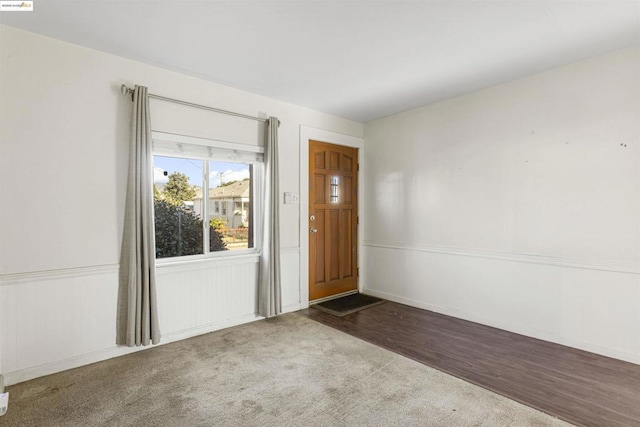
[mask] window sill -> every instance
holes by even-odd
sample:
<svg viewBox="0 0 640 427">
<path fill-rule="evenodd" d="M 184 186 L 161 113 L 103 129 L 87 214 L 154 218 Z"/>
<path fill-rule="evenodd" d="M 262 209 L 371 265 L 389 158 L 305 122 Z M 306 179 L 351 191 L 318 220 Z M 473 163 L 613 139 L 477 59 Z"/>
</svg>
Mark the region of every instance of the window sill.
<svg viewBox="0 0 640 427">
<path fill-rule="evenodd" d="M 257 251 L 253 252 L 245 252 L 241 254 L 227 254 L 214 256 L 200 255 L 189 256 L 184 259 L 178 258 L 164 259 L 156 260 L 156 268 L 160 270 L 166 270 L 182 269 L 189 270 L 232 265 L 253 264 L 259 262 L 260 253 Z"/>
</svg>

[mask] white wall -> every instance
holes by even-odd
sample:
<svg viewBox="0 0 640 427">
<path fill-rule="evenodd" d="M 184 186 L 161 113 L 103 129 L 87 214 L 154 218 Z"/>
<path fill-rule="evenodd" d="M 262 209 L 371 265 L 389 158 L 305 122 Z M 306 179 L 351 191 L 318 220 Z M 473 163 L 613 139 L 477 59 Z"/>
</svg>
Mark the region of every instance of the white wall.
<svg viewBox="0 0 640 427">
<path fill-rule="evenodd" d="M 300 107 L 0 25 L 0 201 L 0 357 L 8 384 L 123 353 L 129 350 L 114 347 L 118 257 L 123 217 L 131 100 L 120 94 L 121 83 L 147 85 L 152 93 L 257 116 L 276 116 L 281 120 L 280 137 L 281 191 L 299 193 L 299 130 L 301 125 L 362 137 L 363 125 Z M 161 328 L 165 342 L 255 319 L 256 256 L 158 268 L 158 292 Z M 154 101 L 150 102 L 154 130 L 254 144 L 262 137 L 263 127 L 248 121 Z M 299 205 L 281 205 L 283 289 L 283 304 L 288 311 L 300 308 L 299 251 Z"/>
<path fill-rule="evenodd" d="M 366 160 L 365 291 L 401 302 L 533 336 L 640 363 L 640 46 L 581 62 L 365 124 Z"/>
</svg>

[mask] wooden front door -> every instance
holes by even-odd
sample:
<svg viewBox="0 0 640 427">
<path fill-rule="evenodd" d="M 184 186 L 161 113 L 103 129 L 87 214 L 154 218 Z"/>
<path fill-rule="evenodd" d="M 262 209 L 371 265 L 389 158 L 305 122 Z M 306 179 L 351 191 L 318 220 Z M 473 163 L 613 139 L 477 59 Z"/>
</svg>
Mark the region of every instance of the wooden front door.
<svg viewBox="0 0 640 427">
<path fill-rule="evenodd" d="M 357 251 L 358 197 L 358 149 L 316 141 L 309 141 L 309 289 L 309 297 L 310 301 L 358 289 Z"/>
</svg>

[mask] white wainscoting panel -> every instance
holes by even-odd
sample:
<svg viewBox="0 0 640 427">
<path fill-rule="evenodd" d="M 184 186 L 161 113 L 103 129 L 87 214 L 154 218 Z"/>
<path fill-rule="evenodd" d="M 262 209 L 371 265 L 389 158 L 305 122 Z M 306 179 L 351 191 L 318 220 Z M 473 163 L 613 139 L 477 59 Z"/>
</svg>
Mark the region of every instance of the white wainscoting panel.
<svg viewBox="0 0 640 427">
<path fill-rule="evenodd" d="M 55 371 L 49 364 L 76 358 L 115 346 L 115 322 L 117 287 L 117 266 L 109 268 L 83 269 L 82 274 L 72 269 L 60 271 L 39 272 L 30 279 L 25 275 L 3 276 L 0 288 L 2 305 L 0 315 L 2 326 L 3 374 L 8 385 Z M 39 369 L 42 373 L 36 374 Z"/>
<path fill-rule="evenodd" d="M 0 283 L 0 312 L 3 371 L 7 385 L 144 349 L 149 347 L 128 348 L 115 346 L 115 328 L 118 275 L 117 265 L 98 267 L 2 276 Z M 259 319 L 256 314 L 258 259 L 257 255 L 160 266 L 157 270 L 157 286 L 160 326 L 163 344 Z M 286 281 L 296 280 L 289 273 L 299 267 L 285 264 Z M 294 296 L 284 293 L 291 301 Z"/>
<path fill-rule="evenodd" d="M 284 313 L 289 312 L 296 311 L 301 309 L 300 274 L 300 249 L 297 247 L 281 248 L 281 277 L 282 299 L 282 309 Z"/>
<path fill-rule="evenodd" d="M 365 244 L 367 280 L 364 292 L 401 303 L 480 323 L 517 333 L 640 364 L 640 275 L 630 266 L 621 266 L 618 272 L 613 267 L 601 268 L 607 263 L 582 261 L 582 266 L 568 265 L 566 260 L 562 259 L 547 263 L 525 261 L 521 255 L 514 254 L 510 260 L 506 253 L 498 257 L 480 256 L 477 252 L 459 250 L 455 253 L 429 248 L 402 247 L 369 242 Z"/>
<path fill-rule="evenodd" d="M 257 291 L 258 257 L 253 256 L 241 259 L 230 265 L 219 266 L 214 262 L 193 263 L 192 265 L 166 266 L 160 267 L 157 272 L 159 317 L 161 332 L 165 337 L 203 328 L 236 317 L 249 315 L 256 312 Z"/>
</svg>

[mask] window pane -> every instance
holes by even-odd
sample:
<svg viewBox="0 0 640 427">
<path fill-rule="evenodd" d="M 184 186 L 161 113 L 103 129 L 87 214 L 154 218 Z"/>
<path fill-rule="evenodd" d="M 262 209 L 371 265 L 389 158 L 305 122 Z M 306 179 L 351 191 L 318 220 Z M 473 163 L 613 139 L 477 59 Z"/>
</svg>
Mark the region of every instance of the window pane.
<svg viewBox="0 0 640 427">
<path fill-rule="evenodd" d="M 215 209 L 211 210 L 209 221 L 210 227 L 210 251 L 246 249 L 254 247 L 253 242 L 253 218 L 251 214 L 252 182 L 252 164 L 210 161 L 209 166 L 210 175 L 209 182 L 209 194 L 210 206 L 220 206 L 219 210 Z"/>
<path fill-rule="evenodd" d="M 194 159 L 154 156 L 154 198 L 155 220 L 156 258 L 161 258 L 203 254 L 203 228 L 202 217 L 204 210 L 202 193 L 203 161 Z"/>
</svg>

